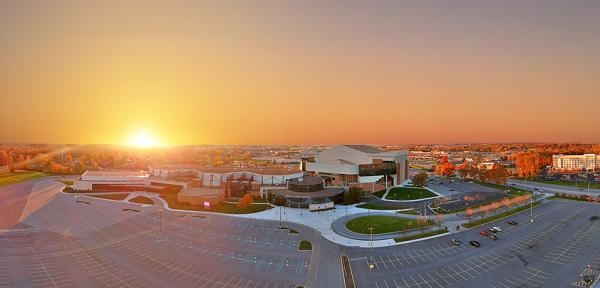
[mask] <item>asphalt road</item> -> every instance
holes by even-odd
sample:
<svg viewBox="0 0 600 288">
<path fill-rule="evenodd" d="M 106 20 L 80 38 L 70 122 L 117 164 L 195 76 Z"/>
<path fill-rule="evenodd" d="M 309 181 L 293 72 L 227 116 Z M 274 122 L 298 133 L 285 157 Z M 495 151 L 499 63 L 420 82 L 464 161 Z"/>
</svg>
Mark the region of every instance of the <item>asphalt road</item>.
<svg viewBox="0 0 600 288">
<path fill-rule="evenodd" d="M 410 287 L 427 288 L 452 287 L 571 287 L 587 264 L 600 263 L 600 221 L 590 221 L 589 216 L 600 215 L 600 206 L 589 203 L 554 200 L 534 208 L 535 221 L 530 223 L 529 210 L 510 218 L 519 222 L 519 226 L 507 226 L 504 220 L 475 229 L 451 235 L 463 241 L 460 246 L 450 245 L 448 236 L 392 247 L 370 249 L 341 246 L 327 241 L 311 228 L 291 223 L 284 224 L 300 232 L 295 234 L 279 229 L 276 221 L 256 220 L 213 214 L 196 214 L 167 211 L 159 212 L 156 206 L 144 206 L 57 193 L 56 181 L 49 179 L 29 181 L 0 190 L 4 210 L 0 210 L 0 219 L 11 219 L 0 232 L 0 287 L 294 287 L 299 284 L 308 287 L 344 287 L 340 256 L 348 254 L 357 287 Z M 505 229 L 498 234 L 499 240 L 493 241 L 478 235 L 479 230 L 501 224 Z M 300 240 L 312 240 L 314 248 L 312 252 L 297 251 Z M 483 247 L 473 248 L 465 243 L 471 239 L 479 240 Z M 367 259 L 374 264 L 375 270 L 369 270 Z M 123 210 L 134 209 L 140 212 Z"/>
</svg>

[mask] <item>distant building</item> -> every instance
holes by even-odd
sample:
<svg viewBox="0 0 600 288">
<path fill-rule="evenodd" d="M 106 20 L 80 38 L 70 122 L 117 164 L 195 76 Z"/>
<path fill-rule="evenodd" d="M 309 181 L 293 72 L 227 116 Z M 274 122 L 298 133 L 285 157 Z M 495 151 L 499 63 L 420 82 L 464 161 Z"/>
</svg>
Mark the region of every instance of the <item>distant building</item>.
<svg viewBox="0 0 600 288">
<path fill-rule="evenodd" d="M 375 147 L 366 145 L 339 145 L 322 151 L 308 150 L 301 153 L 302 160 L 301 167 L 303 171 L 310 175 L 322 177 L 328 185 L 351 186 L 359 186 L 366 190 L 379 190 L 383 188 L 387 185 L 402 185 L 406 183 L 408 179 L 408 151 L 390 151 L 386 152 Z"/>
<path fill-rule="evenodd" d="M 557 155 L 553 155 L 552 158 L 553 162 L 552 169 L 557 171 L 574 170 L 579 170 L 594 171 L 600 169 L 600 155 L 593 154 L 573 155 L 566 155 L 561 154 Z"/>
</svg>

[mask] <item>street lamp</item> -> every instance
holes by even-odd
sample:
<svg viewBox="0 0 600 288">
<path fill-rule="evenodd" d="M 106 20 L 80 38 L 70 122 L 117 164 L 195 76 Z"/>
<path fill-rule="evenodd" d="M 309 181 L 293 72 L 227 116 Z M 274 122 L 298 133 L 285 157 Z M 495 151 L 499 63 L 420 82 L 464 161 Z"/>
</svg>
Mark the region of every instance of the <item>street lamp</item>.
<svg viewBox="0 0 600 288">
<path fill-rule="evenodd" d="M 279 209 L 279 228 L 282 228 L 282 207 L 280 204 Z"/>
<path fill-rule="evenodd" d="M 369 268 L 372 269 L 374 268 L 374 264 L 373 249 L 372 240 L 373 242 L 373 231 L 374 227 L 369 227 L 368 229 L 370 232 L 370 257 L 372 261 L 372 263 L 369 263 Z"/>
<path fill-rule="evenodd" d="M 531 205 L 531 220 L 530 220 L 532 224 L 534 222 L 533 213 L 533 201 L 535 197 L 535 189 L 532 193 L 532 196 L 530 201 Z"/>
<path fill-rule="evenodd" d="M 162 241 L 162 215 L 163 209 L 161 208 L 160 207 L 158 211 L 159 213 L 159 237 L 158 241 Z"/>
</svg>

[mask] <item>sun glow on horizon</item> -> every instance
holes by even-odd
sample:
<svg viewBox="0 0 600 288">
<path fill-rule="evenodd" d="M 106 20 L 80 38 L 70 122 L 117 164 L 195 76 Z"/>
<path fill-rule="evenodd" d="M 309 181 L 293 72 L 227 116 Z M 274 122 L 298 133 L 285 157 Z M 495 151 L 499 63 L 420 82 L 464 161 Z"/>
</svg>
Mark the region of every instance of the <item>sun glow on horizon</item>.
<svg viewBox="0 0 600 288">
<path fill-rule="evenodd" d="M 151 134 L 147 132 L 138 132 L 129 140 L 128 145 L 141 148 L 148 148 L 155 147 L 160 145 L 159 141 Z"/>
</svg>

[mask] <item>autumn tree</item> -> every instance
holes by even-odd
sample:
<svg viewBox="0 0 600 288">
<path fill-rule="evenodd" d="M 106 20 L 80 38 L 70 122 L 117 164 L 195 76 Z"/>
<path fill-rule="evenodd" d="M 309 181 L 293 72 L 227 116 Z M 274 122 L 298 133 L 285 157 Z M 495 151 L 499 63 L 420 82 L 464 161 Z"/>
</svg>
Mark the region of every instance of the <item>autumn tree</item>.
<svg viewBox="0 0 600 288">
<path fill-rule="evenodd" d="M 240 208 L 245 209 L 253 204 L 254 199 L 250 193 L 246 193 L 240 200 L 237 205 Z"/>
<path fill-rule="evenodd" d="M 423 187 L 428 179 L 428 174 L 424 172 L 422 172 L 413 176 L 412 181 L 413 185 L 417 186 L 418 187 Z"/>
</svg>

